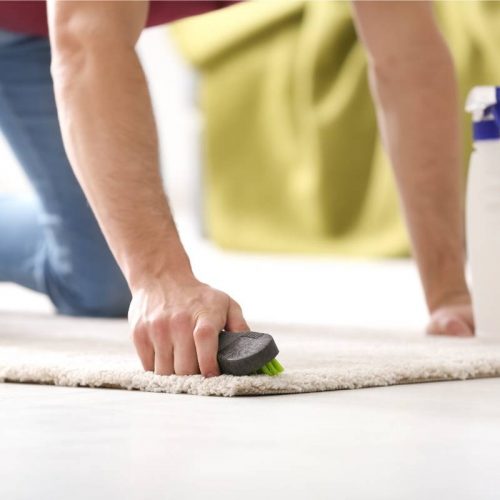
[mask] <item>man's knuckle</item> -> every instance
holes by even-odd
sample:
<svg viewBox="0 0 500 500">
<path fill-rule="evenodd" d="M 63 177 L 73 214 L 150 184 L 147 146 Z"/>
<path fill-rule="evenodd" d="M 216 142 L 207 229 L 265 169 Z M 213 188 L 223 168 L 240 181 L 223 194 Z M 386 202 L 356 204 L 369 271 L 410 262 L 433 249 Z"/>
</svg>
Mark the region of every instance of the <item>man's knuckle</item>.
<svg viewBox="0 0 500 500">
<path fill-rule="evenodd" d="M 155 344 L 160 344 L 164 341 L 166 336 L 164 332 L 161 330 L 152 330 L 150 334 L 151 341 Z"/>
<path fill-rule="evenodd" d="M 138 345 L 145 345 L 148 343 L 148 339 L 147 332 L 146 328 L 142 324 L 135 327 L 132 332 L 132 338 L 135 344 Z"/>
<path fill-rule="evenodd" d="M 215 330 L 212 325 L 207 324 L 203 324 L 205 325 L 200 326 L 195 329 L 194 334 L 195 339 L 203 341 L 204 340 L 208 339 L 214 335 Z"/>
<path fill-rule="evenodd" d="M 181 310 L 182 311 L 175 311 L 169 315 L 169 326 L 174 330 L 184 330 L 190 326 L 192 322 L 191 316 L 189 312 Z"/>
<path fill-rule="evenodd" d="M 149 328 L 152 334 L 156 334 L 158 332 L 163 332 L 168 329 L 168 318 L 163 315 L 159 315 L 149 321 Z"/>
<path fill-rule="evenodd" d="M 154 344 L 159 344 L 165 342 L 169 337 L 169 333 L 168 322 L 165 317 L 159 317 L 154 319 L 151 323 L 150 331 L 149 335 Z"/>
<path fill-rule="evenodd" d="M 138 321 L 132 326 L 131 331 L 132 336 L 138 336 L 143 335 L 145 329 L 144 327 L 144 323 L 140 321 Z"/>
</svg>

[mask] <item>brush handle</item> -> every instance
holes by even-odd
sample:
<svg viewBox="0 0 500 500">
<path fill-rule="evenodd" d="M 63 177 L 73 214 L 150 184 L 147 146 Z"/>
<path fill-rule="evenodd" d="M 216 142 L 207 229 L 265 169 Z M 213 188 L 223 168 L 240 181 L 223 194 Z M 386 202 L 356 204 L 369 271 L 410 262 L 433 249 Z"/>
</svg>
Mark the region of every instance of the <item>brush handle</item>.
<svg viewBox="0 0 500 500">
<path fill-rule="evenodd" d="M 279 351 L 275 342 L 272 336 L 268 334 L 259 332 L 228 332 L 222 331 L 219 335 L 218 362 L 222 373 L 234 375 L 248 375 L 254 373 L 276 357 Z"/>
</svg>

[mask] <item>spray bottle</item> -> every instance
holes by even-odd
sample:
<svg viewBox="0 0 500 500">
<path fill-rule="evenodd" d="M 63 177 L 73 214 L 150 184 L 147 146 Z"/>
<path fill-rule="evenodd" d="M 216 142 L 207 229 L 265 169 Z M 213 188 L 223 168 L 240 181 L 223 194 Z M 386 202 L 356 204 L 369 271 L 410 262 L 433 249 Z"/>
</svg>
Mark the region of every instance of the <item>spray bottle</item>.
<svg viewBox="0 0 500 500">
<path fill-rule="evenodd" d="M 479 337 L 500 338 L 500 87 L 474 87 L 467 98 L 466 111 L 472 113 L 473 126 L 474 149 L 470 160 L 467 189 L 466 218 L 467 250 L 472 282 L 472 298 L 476 329 Z"/>
</svg>

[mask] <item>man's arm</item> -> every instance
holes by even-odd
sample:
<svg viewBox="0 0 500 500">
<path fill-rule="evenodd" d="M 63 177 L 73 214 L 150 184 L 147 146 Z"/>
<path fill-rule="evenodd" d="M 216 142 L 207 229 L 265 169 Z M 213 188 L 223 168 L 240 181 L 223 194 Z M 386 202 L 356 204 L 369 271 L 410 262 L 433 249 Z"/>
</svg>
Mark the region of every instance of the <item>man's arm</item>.
<svg viewBox="0 0 500 500">
<path fill-rule="evenodd" d="M 62 2 L 49 2 L 48 12 L 52 57 L 52 72 L 61 128 L 66 151 L 76 175 L 86 194 L 111 249 L 127 280 L 133 296 L 129 317 L 133 328 L 134 343 L 145 369 L 161 374 L 188 374 L 200 372 L 205 375 L 215 375 L 219 373 L 216 357 L 219 331 L 224 328 L 231 330 L 247 330 L 248 326 L 243 319 L 240 307 L 227 295 L 197 281 L 192 272 L 188 257 L 179 239 L 162 186 L 159 168 L 157 134 L 146 80 L 135 50 L 135 45 L 146 22 L 149 2 Z"/>
<path fill-rule="evenodd" d="M 428 332 L 461 335 L 472 334 L 474 329 L 469 295 L 464 274 L 463 195 L 457 85 L 452 58 L 433 18 L 432 5 L 428 2 L 392 2 L 365 1 L 352 3 L 358 32 L 368 52 L 370 83 L 377 110 L 380 131 L 393 165 L 412 241 L 413 252 L 418 264 L 431 316 Z"/>
</svg>

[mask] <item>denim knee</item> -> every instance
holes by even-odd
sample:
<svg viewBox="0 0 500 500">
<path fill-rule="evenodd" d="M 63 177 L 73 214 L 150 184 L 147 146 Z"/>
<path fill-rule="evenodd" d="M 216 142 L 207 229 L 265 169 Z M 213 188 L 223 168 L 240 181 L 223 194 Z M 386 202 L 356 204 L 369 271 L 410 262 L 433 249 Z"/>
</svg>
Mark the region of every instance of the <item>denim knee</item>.
<svg viewBox="0 0 500 500">
<path fill-rule="evenodd" d="M 100 269 L 80 275 L 74 272 L 58 275 L 50 272 L 46 274 L 46 292 L 60 314 L 75 316 L 98 317 L 126 317 L 131 299 L 131 294 L 127 284 L 118 266 L 104 270 Z"/>
</svg>

